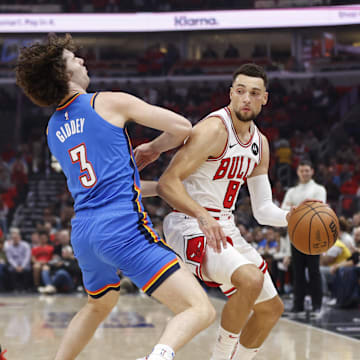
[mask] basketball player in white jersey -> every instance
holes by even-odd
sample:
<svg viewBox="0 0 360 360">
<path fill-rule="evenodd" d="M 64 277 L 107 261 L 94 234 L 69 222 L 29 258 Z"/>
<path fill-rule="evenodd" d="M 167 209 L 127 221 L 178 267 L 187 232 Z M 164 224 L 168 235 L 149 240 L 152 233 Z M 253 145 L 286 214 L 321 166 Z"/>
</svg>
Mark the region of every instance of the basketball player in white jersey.
<svg viewBox="0 0 360 360">
<path fill-rule="evenodd" d="M 211 285 L 219 286 L 225 295 L 229 298 L 223 309 L 217 339 L 211 360 L 225 360 L 234 359 L 249 360 L 255 357 L 260 347 L 283 312 L 283 305 L 273 285 L 267 270 L 267 265 L 255 249 L 244 240 L 235 224 L 232 212 L 241 186 L 246 182 L 250 193 L 252 209 L 255 217 L 260 224 L 275 226 L 286 226 L 289 213 L 273 204 L 271 188 L 268 178 L 269 156 L 269 147 L 266 137 L 261 134 L 253 121 L 267 102 L 268 94 L 266 90 L 267 76 L 262 68 L 254 64 L 245 64 L 234 73 L 230 96 L 231 101 L 228 106 L 210 114 L 193 128 L 192 134 L 186 143 L 177 153 L 158 183 L 158 192 L 175 210 L 164 219 L 164 233 L 167 241 L 195 274 L 200 278 Z M 138 167 L 142 168 L 158 156 L 151 151 L 151 142 L 137 147 L 136 156 Z"/>
</svg>

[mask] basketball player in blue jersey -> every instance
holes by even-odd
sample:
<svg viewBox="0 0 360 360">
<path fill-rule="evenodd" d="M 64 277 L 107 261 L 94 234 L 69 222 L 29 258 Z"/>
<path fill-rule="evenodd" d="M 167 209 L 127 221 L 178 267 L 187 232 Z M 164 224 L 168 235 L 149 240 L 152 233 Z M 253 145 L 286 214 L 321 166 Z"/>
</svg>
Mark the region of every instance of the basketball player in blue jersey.
<svg viewBox="0 0 360 360">
<path fill-rule="evenodd" d="M 96 329 L 117 303 L 120 284 L 117 274 L 118 268 L 146 293 L 166 305 L 176 314 L 169 322 L 152 353 L 144 359 L 153 360 L 172 360 L 176 351 L 214 321 L 215 311 L 201 287 L 189 271 L 180 263 L 175 254 L 156 233 L 141 201 L 142 191 L 146 196 L 157 193 L 153 182 L 145 183 L 142 189 L 130 142 L 124 127 L 129 120 L 164 132 L 153 142 L 150 155 L 154 161 L 162 152 L 180 145 L 191 132 L 191 125 L 185 118 L 172 112 L 146 103 L 128 94 L 107 92 L 90 94 L 85 92 L 90 81 L 83 60 L 74 55 L 74 45 L 70 35 L 61 38 L 52 35 L 46 44 L 35 44 L 21 51 L 16 68 L 17 83 L 34 103 L 43 106 L 57 105 L 56 111 L 49 120 L 47 134 L 49 148 L 60 164 L 66 176 L 68 187 L 74 199 L 75 216 L 72 222 L 72 246 L 82 271 L 84 284 L 88 295 L 88 302 L 71 321 L 56 355 L 55 360 L 74 360 L 92 337 Z"/>
</svg>

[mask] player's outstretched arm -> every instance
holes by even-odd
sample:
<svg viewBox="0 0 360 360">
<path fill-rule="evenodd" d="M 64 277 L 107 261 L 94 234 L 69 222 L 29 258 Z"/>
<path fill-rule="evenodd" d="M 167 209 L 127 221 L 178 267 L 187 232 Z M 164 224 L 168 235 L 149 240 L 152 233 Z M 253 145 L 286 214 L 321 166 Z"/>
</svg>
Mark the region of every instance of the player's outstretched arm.
<svg viewBox="0 0 360 360">
<path fill-rule="evenodd" d="M 272 194 L 271 187 L 268 176 L 269 162 L 270 151 L 268 142 L 265 136 L 262 135 L 262 146 L 263 150 L 262 154 L 262 158 L 259 165 L 255 169 L 247 180 L 247 183 L 250 195 L 252 209 L 254 216 L 259 223 L 263 225 L 278 226 L 287 226 L 289 216 L 289 212 L 283 210 L 274 204 L 272 200 Z"/>
<path fill-rule="evenodd" d="M 226 239 L 222 229 L 216 220 L 211 217 L 208 211 L 190 197 L 185 188 L 182 182 L 185 179 L 197 169 L 211 156 L 218 156 L 222 152 L 227 140 L 227 133 L 220 119 L 216 118 L 208 118 L 195 126 L 190 137 L 184 146 L 180 148 L 159 180 L 158 187 L 158 194 L 174 208 L 197 219 L 200 227 L 206 236 L 208 245 L 216 251 L 221 251 L 221 242 L 226 248 Z"/>
<path fill-rule="evenodd" d="M 147 145 L 147 150 L 153 153 L 152 157 L 152 161 L 158 157 L 160 153 L 176 147 L 183 143 L 185 139 L 190 135 L 192 127 L 191 123 L 184 117 L 169 110 L 149 104 L 136 97 L 129 94 L 118 92 L 105 92 L 99 94 L 96 99 L 95 106 L 95 110 L 106 120 L 116 126 L 123 127 L 127 121 L 134 121 L 139 124 L 165 132 Z"/>
</svg>

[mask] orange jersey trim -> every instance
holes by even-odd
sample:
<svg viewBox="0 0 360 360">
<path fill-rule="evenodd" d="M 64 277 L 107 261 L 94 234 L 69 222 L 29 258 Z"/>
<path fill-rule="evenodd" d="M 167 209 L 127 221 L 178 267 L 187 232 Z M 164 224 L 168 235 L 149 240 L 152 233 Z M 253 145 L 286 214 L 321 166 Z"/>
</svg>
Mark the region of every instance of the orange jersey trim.
<svg viewBox="0 0 360 360">
<path fill-rule="evenodd" d="M 120 286 L 120 281 L 117 283 L 113 284 L 109 284 L 98 290 L 97 291 L 93 291 L 93 292 L 86 289 L 86 292 L 90 294 L 91 295 L 97 295 L 105 291 L 110 288 L 115 288 Z"/>
<path fill-rule="evenodd" d="M 147 231 L 151 236 L 155 243 L 160 241 L 165 245 L 170 248 L 171 248 L 162 238 L 158 237 L 151 227 L 148 226 L 147 214 L 142 208 L 139 199 L 141 191 L 141 190 L 137 185 L 135 179 L 135 173 L 134 176 L 134 189 L 137 195 L 135 199 L 137 210 L 142 216 L 141 224 Z M 125 131 L 127 138 L 130 150 L 130 155 L 132 163 L 133 163 L 134 169 L 136 169 L 136 163 L 134 159 L 131 151 L 132 147 L 128 133 Z"/>
<path fill-rule="evenodd" d="M 178 261 L 176 258 L 169 263 L 165 265 L 142 287 L 142 289 L 145 293 L 165 272 L 178 263 Z"/>
<path fill-rule="evenodd" d="M 92 108 L 94 108 L 94 100 L 97 94 L 98 93 L 94 93 L 94 94 L 91 98 L 90 103 Z"/>
<path fill-rule="evenodd" d="M 62 110 L 71 104 L 77 97 L 81 95 L 79 92 L 78 94 L 76 94 L 68 100 L 62 105 L 56 108 L 56 111 Z"/>
</svg>

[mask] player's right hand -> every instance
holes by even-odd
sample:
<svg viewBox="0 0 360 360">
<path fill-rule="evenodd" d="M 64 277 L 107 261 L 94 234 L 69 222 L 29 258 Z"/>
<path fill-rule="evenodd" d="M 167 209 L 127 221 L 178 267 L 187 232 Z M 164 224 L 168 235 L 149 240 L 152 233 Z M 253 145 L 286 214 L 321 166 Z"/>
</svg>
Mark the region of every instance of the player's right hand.
<svg viewBox="0 0 360 360">
<path fill-rule="evenodd" d="M 227 240 L 224 231 L 220 225 L 210 214 L 206 215 L 202 214 L 197 219 L 200 228 L 206 237 L 207 245 L 215 251 L 215 252 L 220 253 L 222 248 L 227 248 Z"/>
<path fill-rule="evenodd" d="M 135 159 L 139 172 L 140 171 L 149 164 L 155 161 L 159 158 L 161 152 L 157 152 L 153 150 L 150 143 L 145 143 L 136 147 L 134 151 Z"/>
</svg>

